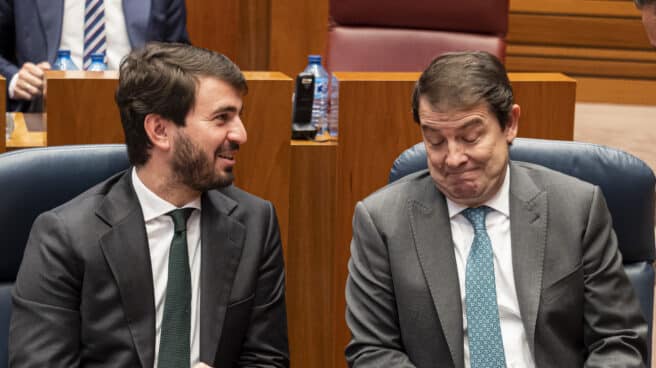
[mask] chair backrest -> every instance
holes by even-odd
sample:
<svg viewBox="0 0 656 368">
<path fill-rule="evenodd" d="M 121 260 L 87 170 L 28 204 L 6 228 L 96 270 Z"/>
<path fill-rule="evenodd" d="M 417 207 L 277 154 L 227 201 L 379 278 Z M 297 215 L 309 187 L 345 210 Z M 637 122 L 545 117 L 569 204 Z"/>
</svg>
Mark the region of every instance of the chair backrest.
<svg viewBox="0 0 656 368">
<path fill-rule="evenodd" d="M 564 141 L 516 138 L 510 148 L 510 156 L 511 160 L 535 163 L 570 175 L 599 186 L 604 194 L 612 217 L 614 230 L 617 236 L 619 248 L 623 258 L 624 268 L 636 291 L 643 313 L 649 324 L 649 351 L 651 356 L 651 340 L 654 288 L 654 271 L 652 265 L 655 254 L 654 221 L 654 196 L 655 180 L 653 171 L 642 161 L 634 156 L 625 152 L 595 144 Z M 424 143 L 419 143 L 405 151 L 395 160 L 389 176 L 390 183 L 406 175 L 427 168 L 427 161 Z"/>
<path fill-rule="evenodd" d="M 0 262 L 0 368 L 7 367 L 8 362 L 7 349 L 8 327 L 11 303 L 10 291 L 18 270 L 33 221 L 41 213 L 62 204 L 96 184 L 116 173 L 129 167 L 125 145 L 96 145 L 64 146 L 19 150 L 0 155 L 0 237 L 2 244 Z"/>
<path fill-rule="evenodd" d="M 503 60 L 505 56 L 505 39 L 508 23 L 508 0 L 462 0 L 458 1 L 446 0 L 413 0 L 409 1 L 387 0 L 330 0 L 331 25 L 328 38 L 327 65 L 328 71 L 421 71 L 438 55 L 449 51 L 482 50 L 496 55 Z"/>
</svg>

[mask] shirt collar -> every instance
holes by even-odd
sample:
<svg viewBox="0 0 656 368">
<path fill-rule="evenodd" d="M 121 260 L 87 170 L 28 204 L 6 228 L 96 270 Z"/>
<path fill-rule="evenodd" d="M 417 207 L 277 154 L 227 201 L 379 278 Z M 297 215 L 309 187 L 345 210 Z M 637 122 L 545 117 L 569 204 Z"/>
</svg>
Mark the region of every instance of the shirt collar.
<svg viewBox="0 0 656 368">
<path fill-rule="evenodd" d="M 504 179 L 501 187 L 494 196 L 484 203 L 482 204 L 491 208 L 509 218 L 509 197 L 510 175 L 509 165 L 507 165 Z M 448 198 L 446 198 L 447 205 L 449 213 L 449 217 L 452 219 L 468 207 L 463 206 L 454 202 Z"/>
<path fill-rule="evenodd" d="M 177 208 L 177 207 L 163 199 L 146 187 L 144 183 L 140 179 L 136 172 L 136 168 L 133 168 L 131 173 L 133 186 L 142 209 L 145 223 L 163 215 Z M 197 209 L 201 209 L 201 201 L 199 196 L 182 207 L 182 208 L 189 207 Z"/>
</svg>

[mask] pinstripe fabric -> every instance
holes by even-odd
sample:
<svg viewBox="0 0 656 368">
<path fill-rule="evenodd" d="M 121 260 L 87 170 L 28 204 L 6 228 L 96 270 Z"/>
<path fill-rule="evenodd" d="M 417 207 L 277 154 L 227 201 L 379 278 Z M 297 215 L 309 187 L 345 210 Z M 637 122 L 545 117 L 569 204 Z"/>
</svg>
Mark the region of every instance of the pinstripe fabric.
<svg viewBox="0 0 656 368">
<path fill-rule="evenodd" d="M 83 67 L 86 70 L 89 66 L 91 62 L 91 54 L 98 53 L 106 54 L 107 43 L 106 42 L 105 15 L 104 0 L 85 0 L 84 38 Z"/>
</svg>

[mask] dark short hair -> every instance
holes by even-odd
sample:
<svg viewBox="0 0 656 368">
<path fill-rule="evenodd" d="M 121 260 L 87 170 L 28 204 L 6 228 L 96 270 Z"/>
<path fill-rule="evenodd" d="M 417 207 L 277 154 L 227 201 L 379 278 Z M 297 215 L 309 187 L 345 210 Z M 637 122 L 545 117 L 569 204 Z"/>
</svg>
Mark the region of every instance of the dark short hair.
<svg viewBox="0 0 656 368">
<path fill-rule="evenodd" d="M 185 44 L 169 43 L 150 43 L 143 48 L 134 50 L 121 61 L 119 72 L 119 82 L 115 97 L 120 113 L 130 162 L 137 167 L 146 163 L 150 156 L 149 149 L 153 147 L 144 129 L 144 120 L 147 115 L 153 113 L 172 121 L 179 126 L 185 126 L 185 117 L 194 106 L 199 77 L 214 77 L 227 83 L 244 96 L 247 91 L 246 80 L 238 67 L 224 55 L 213 51 Z"/>
<path fill-rule="evenodd" d="M 434 59 L 416 82 L 412 98 L 412 108 L 414 121 L 419 123 L 419 99 L 424 96 L 432 106 L 441 110 L 455 109 L 464 110 L 485 102 L 492 113 L 497 117 L 502 129 L 505 129 L 513 104 L 513 92 L 503 64 L 492 54 L 480 51 L 457 52 L 446 53 Z"/>
<path fill-rule="evenodd" d="M 638 9 L 642 9 L 643 6 L 656 3 L 656 0 L 634 0 L 634 2 L 636 6 Z"/>
</svg>

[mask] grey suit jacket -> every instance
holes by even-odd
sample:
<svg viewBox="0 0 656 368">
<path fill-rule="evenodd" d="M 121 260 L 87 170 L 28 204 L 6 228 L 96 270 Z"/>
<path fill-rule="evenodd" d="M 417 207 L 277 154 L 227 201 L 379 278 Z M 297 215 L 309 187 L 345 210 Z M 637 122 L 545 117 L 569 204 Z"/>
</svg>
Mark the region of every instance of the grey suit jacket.
<svg viewBox="0 0 656 368">
<path fill-rule="evenodd" d="M 647 350 L 647 327 L 631 285 L 623 269 L 608 211 L 600 189 L 579 180 L 536 165 L 510 162 L 510 205 L 512 261 L 521 314 L 529 345 L 538 367 L 642 367 Z M 464 367 L 462 308 L 447 206 L 443 194 L 438 191 L 427 171 L 421 171 L 388 186 L 357 204 L 353 222 L 353 236 L 346 293 L 347 306 L 346 319 L 353 336 L 346 349 L 347 360 L 352 367 Z"/>
<path fill-rule="evenodd" d="M 153 367 L 155 343 L 155 315 L 153 278 L 143 215 L 128 171 L 109 179 L 67 203 L 38 217 L 33 226 L 13 292 L 13 306 L 9 342 L 10 366 L 15 367 L 51 366 L 72 367 Z M 288 367 L 288 352 L 283 261 L 277 220 L 272 204 L 233 187 L 218 191 L 208 191 L 201 198 L 200 360 L 216 367 Z"/>
<path fill-rule="evenodd" d="M 7 79 L 7 87 L 12 77 L 25 62 L 37 62 L 47 61 L 53 64 L 61 41 L 64 7 L 64 0 L 0 0 L 0 60 L 0 74 Z M 186 25 L 186 15 L 185 0 L 122 0 L 123 9 L 128 36 L 132 48 L 140 48 L 150 41 L 178 42 L 189 43 Z M 13 105 L 18 106 L 18 101 L 9 100 Z"/>
</svg>

